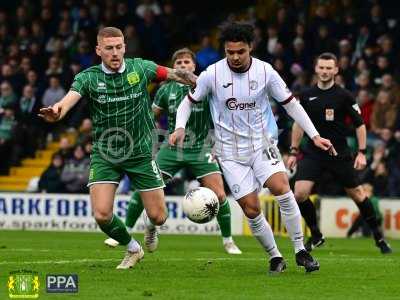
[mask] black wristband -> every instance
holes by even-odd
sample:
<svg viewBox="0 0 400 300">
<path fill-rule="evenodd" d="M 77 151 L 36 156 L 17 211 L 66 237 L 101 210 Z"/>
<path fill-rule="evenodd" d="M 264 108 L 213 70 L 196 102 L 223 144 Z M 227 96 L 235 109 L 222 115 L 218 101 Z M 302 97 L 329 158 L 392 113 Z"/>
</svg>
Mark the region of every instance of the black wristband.
<svg viewBox="0 0 400 300">
<path fill-rule="evenodd" d="M 360 149 L 357 151 L 365 155 L 367 152 L 367 150 L 365 149 Z"/>
</svg>

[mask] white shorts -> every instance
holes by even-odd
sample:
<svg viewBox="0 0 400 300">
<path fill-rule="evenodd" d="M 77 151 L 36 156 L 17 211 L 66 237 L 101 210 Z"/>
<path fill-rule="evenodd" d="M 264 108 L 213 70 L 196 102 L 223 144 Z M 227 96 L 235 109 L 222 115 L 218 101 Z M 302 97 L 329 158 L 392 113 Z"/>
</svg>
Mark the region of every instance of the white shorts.
<svg viewBox="0 0 400 300">
<path fill-rule="evenodd" d="M 259 192 L 269 177 L 278 172 L 287 172 L 284 164 L 277 148 L 273 146 L 266 149 L 261 149 L 249 156 L 249 157 L 246 161 L 224 160 L 219 160 L 219 163 L 224 175 L 224 177 L 231 191 L 233 197 L 237 200 L 255 191 Z"/>
</svg>

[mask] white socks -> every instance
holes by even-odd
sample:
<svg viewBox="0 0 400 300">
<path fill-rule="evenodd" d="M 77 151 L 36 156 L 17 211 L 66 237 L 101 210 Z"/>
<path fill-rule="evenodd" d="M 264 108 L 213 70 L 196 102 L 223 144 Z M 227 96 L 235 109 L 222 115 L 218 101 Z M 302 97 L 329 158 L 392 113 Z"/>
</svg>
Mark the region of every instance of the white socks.
<svg viewBox="0 0 400 300">
<path fill-rule="evenodd" d="M 291 190 L 283 195 L 275 196 L 279 204 L 281 215 L 285 223 L 288 234 L 290 237 L 295 249 L 295 253 L 296 253 L 304 249 L 303 239 L 303 235 L 301 223 L 301 214 L 297 203 L 296 202 L 293 192 Z"/>
<path fill-rule="evenodd" d="M 143 211 L 143 219 L 145 226 L 149 229 L 154 229 L 155 227 L 155 226 L 151 221 L 149 217 L 147 215 L 146 211 Z"/>
<path fill-rule="evenodd" d="M 265 250 L 270 256 L 271 258 L 276 257 L 282 257 L 282 256 L 278 249 L 270 226 L 266 220 L 262 212 L 260 215 L 253 219 L 248 218 L 248 222 L 251 230 L 254 236 L 259 242 Z"/>
<path fill-rule="evenodd" d="M 233 243 L 233 239 L 231 235 L 230 237 L 223 237 L 222 240 L 223 238 L 223 243 L 224 245 L 228 243 Z"/>
<path fill-rule="evenodd" d="M 128 242 L 127 248 L 129 252 L 137 252 L 139 251 L 141 247 L 137 241 L 136 241 L 133 237 L 129 243 Z"/>
</svg>

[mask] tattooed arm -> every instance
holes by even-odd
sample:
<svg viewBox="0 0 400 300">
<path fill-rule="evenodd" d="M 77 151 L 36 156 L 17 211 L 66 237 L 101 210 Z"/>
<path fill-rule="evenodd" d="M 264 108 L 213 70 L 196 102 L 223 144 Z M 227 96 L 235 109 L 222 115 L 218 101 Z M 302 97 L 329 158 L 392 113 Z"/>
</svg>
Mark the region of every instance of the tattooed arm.
<svg viewBox="0 0 400 300">
<path fill-rule="evenodd" d="M 196 83 L 197 76 L 193 74 L 193 73 L 186 70 L 185 70 L 166 68 L 167 70 L 167 78 L 168 80 L 172 80 L 185 84 L 187 84 L 195 87 Z"/>
</svg>

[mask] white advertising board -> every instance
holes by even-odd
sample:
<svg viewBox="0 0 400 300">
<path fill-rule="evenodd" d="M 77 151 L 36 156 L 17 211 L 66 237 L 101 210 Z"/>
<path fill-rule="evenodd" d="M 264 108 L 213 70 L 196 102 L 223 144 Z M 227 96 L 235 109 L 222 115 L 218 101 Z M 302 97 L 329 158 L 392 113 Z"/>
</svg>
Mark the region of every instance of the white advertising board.
<svg viewBox="0 0 400 300">
<path fill-rule="evenodd" d="M 4 229 L 17 230 L 33 230 L 38 231 L 43 230 L 66 231 L 100 231 L 92 215 L 89 195 L 65 194 L 40 194 L 18 193 L 0 193 L 0 230 Z M 166 203 L 168 210 L 169 216 L 165 224 L 160 227 L 160 233 L 179 234 L 221 234 L 216 219 L 206 224 L 197 224 L 190 221 L 184 216 L 181 203 L 182 197 L 176 196 L 166 196 Z M 232 234 L 239 235 L 243 233 L 243 214 L 238 204 L 233 200 L 229 200 L 232 214 Z M 126 195 L 117 195 L 114 204 L 114 213 L 124 220 L 128 203 L 130 197 Z M 142 232 L 144 228 L 141 216 L 133 230 L 137 232 Z"/>
</svg>

